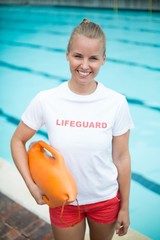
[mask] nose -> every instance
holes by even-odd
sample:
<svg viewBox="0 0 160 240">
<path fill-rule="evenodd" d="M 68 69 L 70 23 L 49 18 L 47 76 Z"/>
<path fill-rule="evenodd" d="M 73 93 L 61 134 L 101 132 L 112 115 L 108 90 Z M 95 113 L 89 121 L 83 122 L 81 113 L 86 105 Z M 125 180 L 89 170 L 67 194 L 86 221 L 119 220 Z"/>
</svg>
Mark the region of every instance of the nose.
<svg viewBox="0 0 160 240">
<path fill-rule="evenodd" d="M 85 70 L 89 68 L 89 64 L 87 59 L 83 59 L 81 63 L 81 68 L 85 69 Z"/>
</svg>

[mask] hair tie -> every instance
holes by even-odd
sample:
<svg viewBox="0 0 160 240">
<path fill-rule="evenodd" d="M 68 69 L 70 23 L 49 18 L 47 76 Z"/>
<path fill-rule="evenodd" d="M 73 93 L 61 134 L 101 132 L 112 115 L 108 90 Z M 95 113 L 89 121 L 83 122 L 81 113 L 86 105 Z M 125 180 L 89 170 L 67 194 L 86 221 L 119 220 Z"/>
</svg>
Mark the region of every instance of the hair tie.
<svg viewBox="0 0 160 240">
<path fill-rule="evenodd" d="M 85 18 L 86 19 L 83 19 L 82 23 L 86 23 L 84 24 L 91 22 L 89 20 Z"/>
</svg>

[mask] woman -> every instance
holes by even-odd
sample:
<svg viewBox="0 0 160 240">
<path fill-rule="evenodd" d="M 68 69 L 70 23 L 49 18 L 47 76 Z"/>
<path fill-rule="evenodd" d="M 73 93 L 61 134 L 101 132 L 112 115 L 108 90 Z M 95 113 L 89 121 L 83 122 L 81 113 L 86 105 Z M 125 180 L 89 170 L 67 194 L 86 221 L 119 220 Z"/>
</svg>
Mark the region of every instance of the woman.
<svg viewBox="0 0 160 240">
<path fill-rule="evenodd" d="M 32 101 L 24 113 L 22 119 L 13 136 L 11 142 L 11 146 L 13 159 L 24 180 L 32 195 L 38 204 L 44 204 L 42 197 L 43 193 L 33 181 L 30 174 L 28 166 L 27 152 L 25 147 L 26 143 L 36 132 L 42 125 L 46 126 L 48 134 L 50 145 L 57 149 L 63 156 L 68 167 L 75 178 L 78 188 L 78 200 L 80 207 L 80 218 L 78 223 L 72 227 L 67 227 L 76 221 L 77 217 L 77 208 L 75 203 L 66 206 L 63 213 L 63 219 L 68 225 L 61 223 L 60 218 L 61 207 L 49 209 L 54 238 L 56 240 L 83 240 L 85 235 L 86 219 L 89 226 L 91 240 L 111 240 L 115 231 L 120 236 L 126 235 L 129 225 L 129 202 L 130 180 L 130 157 L 128 144 L 129 142 L 129 130 L 134 126 L 128 109 L 128 105 L 124 96 L 106 87 L 102 84 L 97 82 L 95 79 L 101 67 L 105 63 L 106 57 L 106 40 L 105 35 L 99 25 L 85 19 L 73 30 L 68 44 L 66 56 L 70 66 L 71 78 L 70 80 L 53 89 L 40 92 Z"/>
</svg>

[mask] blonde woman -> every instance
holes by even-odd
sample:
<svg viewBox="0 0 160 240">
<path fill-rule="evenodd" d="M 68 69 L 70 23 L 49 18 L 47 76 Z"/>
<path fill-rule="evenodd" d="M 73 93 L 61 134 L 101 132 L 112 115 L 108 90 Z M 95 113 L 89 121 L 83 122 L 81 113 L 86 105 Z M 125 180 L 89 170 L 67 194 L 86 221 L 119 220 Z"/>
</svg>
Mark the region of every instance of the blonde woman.
<svg viewBox="0 0 160 240">
<path fill-rule="evenodd" d="M 33 181 L 29 171 L 26 147 L 26 143 L 44 124 L 47 129 L 50 145 L 57 149 L 63 156 L 67 165 L 75 179 L 78 187 L 78 200 L 80 208 L 80 217 L 78 221 L 74 226 L 70 227 L 77 219 L 77 203 L 73 202 L 72 204 L 66 206 L 63 213 L 63 224 L 60 219 L 61 207 L 53 208 L 49 209 L 54 238 L 56 240 L 84 240 L 86 221 L 88 222 L 91 240 L 111 240 L 115 231 L 120 237 L 126 234 L 130 223 L 129 216 L 130 171 L 129 132 L 133 125 L 125 96 L 122 95 L 106 87 L 97 81 L 96 77 L 101 67 L 105 63 L 106 57 L 106 38 L 104 33 L 99 25 L 88 20 L 84 19 L 73 31 L 70 38 L 67 49 L 66 57 L 70 67 L 71 77 L 67 82 L 61 84 L 57 87 L 50 90 L 40 92 L 31 102 L 22 116 L 22 119 L 13 136 L 11 142 L 12 155 L 15 163 L 32 195 L 38 204 L 44 204 L 42 197 L 43 193 Z"/>
</svg>

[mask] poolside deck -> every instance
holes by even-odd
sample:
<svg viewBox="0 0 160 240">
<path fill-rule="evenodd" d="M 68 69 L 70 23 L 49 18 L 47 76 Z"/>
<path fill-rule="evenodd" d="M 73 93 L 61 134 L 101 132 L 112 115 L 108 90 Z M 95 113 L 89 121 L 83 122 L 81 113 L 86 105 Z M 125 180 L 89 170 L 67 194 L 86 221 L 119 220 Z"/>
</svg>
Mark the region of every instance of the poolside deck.
<svg viewBox="0 0 160 240">
<path fill-rule="evenodd" d="M 0 193 L 0 216 L 1 214 L 0 223 L 0 234 L 1 238 L 0 239 L 11 240 L 36 239 L 40 239 L 49 240 L 53 239 L 50 224 L 47 223 L 36 215 L 21 206 L 6 196 L 4 194 Z"/>
<path fill-rule="evenodd" d="M 0 221 L 0 239 L 9 240 L 23 240 L 27 239 L 34 240 L 53 240 L 51 228 L 49 223 L 49 219 L 47 206 L 38 206 L 30 195 L 20 175 L 13 165 L 11 165 L 7 162 L 1 159 L 0 160 Z M 150 240 L 147 237 L 131 229 L 130 228 L 127 235 L 123 237 L 114 236 L 113 240 Z M 89 235 L 87 231 L 85 240 L 89 240 Z"/>
</svg>

